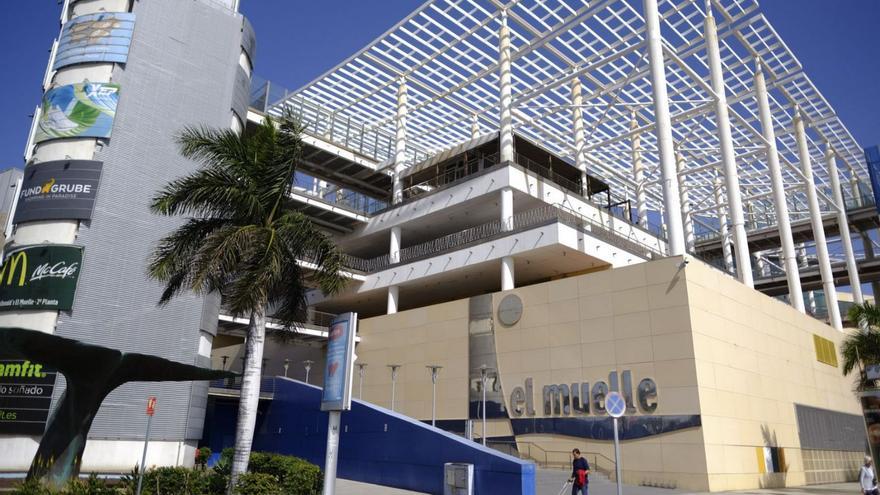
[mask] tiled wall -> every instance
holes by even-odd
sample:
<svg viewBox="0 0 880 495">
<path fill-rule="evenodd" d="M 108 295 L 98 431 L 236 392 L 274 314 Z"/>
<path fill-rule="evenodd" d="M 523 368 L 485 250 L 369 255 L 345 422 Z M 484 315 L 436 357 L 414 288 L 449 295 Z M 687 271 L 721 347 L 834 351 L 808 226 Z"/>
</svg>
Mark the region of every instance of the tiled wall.
<svg viewBox="0 0 880 495">
<path fill-rule="evenodd" d="M 860 415 L 857 402 L 851 392 L 852 380 L 843 376 L 839 368 L 817 361 L 813 334 L 833 341 L 838 352 L 843 334 L 823 323 L 799 313 L 788 305 L 749 289 L 730 277 L 697 262 L 691 262 L 687 269 L 687 278 L 703 427 L 706 443 L 710 489 L 727 490 L 763 487 L 801 485 L 806 483 L 794 403 Z M 784 475 L 759 475 L 754 449 L 759 446 L 775 446 L 784 448 L 786 465 Z"/>
<path fill-rule="evenodd" d="M 684 265 L 680 257 L 662 260 L 528 286 L 493 295 L 494 309 L 507 294 L 517 294 L 523 305 L 520 321 L 508 327 L 495 320 L 496 350 L 505 400 L 509 402 L 512 389 L 533 379 L 536 417 L 544 416 L 540 392 L 544 385 L 606 380 L 611 370 L 631 370 L 634 384 L 643 378 L 652 378 L 658 386 L 658 405 L 653 415 L 701 415 L 702 426 L 621 443 L 625 483 L 697 490 L 716 490 L 802 484 L 808 481 L 800 448 L 794 403 L 858 414 L 857 404 L 850 393 L 851 379 L 843 377 L 838 369 L 816 361 L 813 333 L 833 341 L 839 350 L 840 333 L 694 260 Z M 403 363 L 397 390 L 397 410 L 420 419 L 430 419 L 430 376 L 426 364 L 443 364 L 438 385 L 438 419 L 464 419 L 467 413 L 467 299 L 361 321 L 359 361 L 369 363 L 364 398 L 387 407 L 390 399 L 390 374 L 385 364 Z M 521 452 L 533 451 L 535 457 L 563 457 L 575 446 L 611 467 L 612 443 L 552 434 L 530 434 L 517 437 Z M 786 472 L 761 474 L 754 452 L 764 446 L 784 447 Z M 491 424 L 489 435 L 510 434 L 497 420 Z"/>
</svg>

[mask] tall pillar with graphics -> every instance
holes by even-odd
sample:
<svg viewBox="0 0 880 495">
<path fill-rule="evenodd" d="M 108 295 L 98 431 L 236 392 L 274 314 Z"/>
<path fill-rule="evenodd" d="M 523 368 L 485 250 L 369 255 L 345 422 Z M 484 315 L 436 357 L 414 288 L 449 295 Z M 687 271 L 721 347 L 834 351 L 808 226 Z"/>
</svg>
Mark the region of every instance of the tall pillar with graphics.
<svg viewBox="0 0 880 495">
<path fill-rule="evenodd" d="M 242 130 L 246 119 L 255 37 L 249 24 L 237 11 L 237 0 L 201 0 L 193 1 L 67 0 L 62 9 L 60 34 L 53 44 L 44 79 L 44 95 L 36 110 L 25 153 L 26 167 L 7 258 L 2 269 L 15 284 L 0 289 L 0 326 L 17 326 L 131 352 L 150 354 L 188 364 L 209 365 L 211 343 L 216 330 L 219 299 L 184 296 L 161 309 L 157 306 L 163 287 L 146 276 L 150 250 L 181 221 L 153 216 L 149 211 L 150 198 L 166 183 L 195 169 L 195 164 L 180 157 L 173 136 L 187 124 Z M 165 406 L 155 419 L 153 449 L 147 461 L 152 465 L 190 464 L 204 421 L 208 383 L 172 382 L 160 384 L 126 384 L 114 391 L 106 400 L 116 406 L 102 409 L 93 421 L 81 469 L 126 472 L 137 463 L 145 424 L 143 410 L 147 396 L 157 396 Z M 40 372 L 44 395 L 21 407 L 34 422 L 0 424 L 1 471 L 26 471 L 36 450 L 50 407 L 64 391 L 51 369 Z"/>
</svg>

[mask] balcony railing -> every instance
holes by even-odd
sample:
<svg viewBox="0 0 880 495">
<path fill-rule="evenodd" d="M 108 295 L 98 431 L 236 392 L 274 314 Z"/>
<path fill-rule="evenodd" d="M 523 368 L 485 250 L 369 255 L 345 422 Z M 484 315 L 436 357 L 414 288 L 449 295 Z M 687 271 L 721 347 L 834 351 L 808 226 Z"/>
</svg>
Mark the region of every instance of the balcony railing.
<svg viewBox="0 0 880 495">
<path fill-rule="evenodd" d="M 365 273 L 374 273 L 396 265 L 420 260 L 521 231 L 555 222 L 559 222 L 588 233 L 597 238 L 622 249 L 647 256 L 662 256 L 663 252 L 659 243 L 655 246 L 640 240 L 633 234 L 626 236 L 610 229 L 602 223 L 575 212 L 561 205 L 548 205 L 518 213 L 507 222 L 503 222 L 499 219 L 415 245 L 404 248 L 395 253 L 367 259 L 346 255 L 344 263 L 349 268 Z"/>
<path fill-rule="evenodd" d="M 232 392 L 233 391 L 240 392 L 242 386 L 243 378 L 242 376 L 235 376 L 235 377 L 211 380 L 208 387 L 214 389 L 219 389 Z M 260 395 L 270 395 L 274 394 L 275 388 L 275 381 L 273 377 L 268 377 L 264 376 L 260 378 Z"/>
<path fill-rule="evenodd" d="M 332 110 L 294 95 L 286 88 L 256 76 L 252 76 L 250 99 L 250 106 L 263 113 L 280 115 L 282 104 L 305 126 L 305 131 L 313 135 L 328 139 L 334 143 L 351 151 L 377 162 L 383 162 L 394 155 L 394 134 L 369 127 L 361 123 L 353 122 L 350 117 L 340 117 Z M 408 162 L 417 163 L 429 157 L 429 153 L 423 149 L 407 144 Z"/>
<path fill-rule="evenodd" d="M 322 187 L 318 186 L 314 187 L 294 186 L 294 192 L 307 196 L 313 197 L 329 205 L 340 207 L 353 212 L 365 215 L 370 215 L 376 212 L 387 208 L 388 203 L 336 185 L 329 185 Z"/>
</svg>

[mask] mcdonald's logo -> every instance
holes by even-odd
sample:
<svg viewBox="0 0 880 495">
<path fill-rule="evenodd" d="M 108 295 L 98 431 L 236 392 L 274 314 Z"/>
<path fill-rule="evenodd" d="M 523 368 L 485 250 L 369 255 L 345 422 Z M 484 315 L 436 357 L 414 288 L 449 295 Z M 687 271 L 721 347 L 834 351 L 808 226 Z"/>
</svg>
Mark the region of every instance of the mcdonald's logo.
<svg viewBox="0 0 880 495">
<path fill-rule="evenodd" d="M 20 267 L 18 271 L 18 286 L 21 287 L 25 285 L 28 260 L 26 251 L 22 250 L 9 255 L 0 268 L 0 286 L 5 286 L 14 285 L 16 270 Z"/>
</svg>

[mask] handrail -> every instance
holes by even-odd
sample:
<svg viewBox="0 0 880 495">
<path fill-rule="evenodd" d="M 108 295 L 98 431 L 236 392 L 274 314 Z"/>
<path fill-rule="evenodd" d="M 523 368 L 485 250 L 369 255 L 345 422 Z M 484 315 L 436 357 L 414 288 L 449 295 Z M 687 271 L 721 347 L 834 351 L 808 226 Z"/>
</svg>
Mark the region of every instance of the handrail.
<svg viewBox="0 0 880 495">
<path fill-rule="evenodd" d="M 382 162 L 394 156 L 394 134 L 376 129 L 370 129 L 363 123 L 352 122 L 351 117 L 340 117 L 334 111 L 304 99 L 279 85 L 254 75 L 251 82 L 250 107 L 262 113 L 280 115 L 283 109 L 289 110 L 304 126 L 307 133 L 325 138 L 353 152 L 378 162 Z M 409 143 L 407 147 L 408 162 L 417 163 L 429 157 L 430 153 Z"/>
<path fill-rule="evenodd" d="M 571 451 L 564 451 L 548 450 L 532 442 L 516 440 L 512 441 L 487 439 L 489 445 L 498 450 L 495 446 L 507 445 L 511 448 L 506 451 L 511 451 L 524 460 L 530 460 L 540 467 L 545 468 L 554 468 L 569 469 L 571 465 Z M 616 464 L 614 460 L 604 454 L 596 452 L 581 451 L 581 455 L 586 458 L 592 470 L 600 473 L 610 478 L 614 476 Z"/>
</svg>

